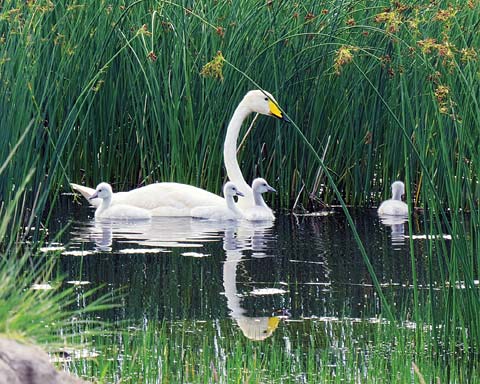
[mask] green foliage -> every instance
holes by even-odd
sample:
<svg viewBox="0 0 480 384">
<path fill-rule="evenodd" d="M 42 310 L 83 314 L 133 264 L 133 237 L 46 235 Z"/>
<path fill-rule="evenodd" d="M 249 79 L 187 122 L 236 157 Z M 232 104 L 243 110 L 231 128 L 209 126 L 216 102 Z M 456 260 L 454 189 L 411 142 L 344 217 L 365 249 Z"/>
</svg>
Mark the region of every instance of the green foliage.
<svg viewBox="0 0 480 384">
<path fill-rule="evenodd" d="M 102 180 L 112 182 L 116 190 L 158 181 L 179 181 L 220 192 L 225 176 L 222 165 L 222 144 L 227 122 L 244 93 L 256 84 L 273 93 L 300 131 L 262 116 L 239 154 L 241 166 L 248 181 L 261 174 L 280 192 L 273 206 L 290 209 L 298 198 L 298 207 L 318 208 L 317 202 L 336 203 L 341 195 L 347 205 L 372 206 L 389 194 L 389 184 L 396 179 L 405 179 L 410 204 L 424 208 L 426 235 L 451 234 L 452 245 L 442 239 L 429 247 L 429 262 L 441 266 L 445 283 L 439 304 L 415 291 L 415 300 L 427 306 L 414 308 L 413 318 L 436 329 L 435 353 L 445 349 L 454 354 L 458 345 L 478 353 L 480 334 L 478 276 L 480 257 L 478 202 L 480 193 L 478 181 L 480 137 L 478 1 L 419 1 L 409 4 L 393 1 L 289 1 L 136 1 L 127 6 L 102 1 L 94 3 L 5 0 L 0 11 L 0 136 L 1 212 L 6 218 L 0 227 L 1 246 L 7 250 L 24 232 L 14 229 L 41 223 L 35 215 L 25 215 L 24 206 L 44 215 L 46 204 L 71 181 L 92 186 Z M 220 50 L 224 59 L 213 68 L 205 66 Z"/>
<path fill-rule="evenodd" d="M 119 184 L 118 189 L 151 182 L 173 180 L 197 185 L 219 193 L 224 177 L 222 162 L 222 144 L 226 124 L 245 91 L 256 86 L 236 68 L 274 95 L 325 160 L 336 177 L 336 182 L 347 203 L 367 206 L 388 195 L 390 181 L 406 177 L 406 169 L 411 169 L 411 185 L 415 204 L 427 205 L 432 186 L 425 186 L 425 178 L 431 178 L 443 206 L 473 209 L 478 198 L 476 171 L 478 167 L 478 35 L 472 32 L 479 8 L 474 3 L 418 2 L 414 5 L 378 1 L 374 7 L 365 2 L 239 3 L 203 1 L 194 3 L 138 1 L 127 7 L 100 1 L 95 6 L 81 3 L 54 4 L 44 0 L 20 4 L 9 0 L 3 5 L 1 79 L 4 91 L 0 96 L 0 105 L 4 106 L 1 118 L 3 141 L 13 144 L 33 117 L 35 121 L 32 138 L 16 161 L 20 164 L 31 164 L 32 153 L 42 154 L 36 177 L 39 182 L 47 172 L 50 185 L 72 181 L 94 185 L 102 179 Z M 291 207 L 302 187 L 301 204 L 309 206 L 311 197 L 330 203 L 337 200 L 328 188 L 317 189 L 324 177 L 313 157 L 295 131 L 263 117 L 239 155 L 248 181 L 259 173 L 281 189 L 278 206 Z M 222 71 L 223 59 L 206 64 L 220 50 L 227 64 Z M 453 191 L 453 177 L 465 181 Z"/>
</svg>

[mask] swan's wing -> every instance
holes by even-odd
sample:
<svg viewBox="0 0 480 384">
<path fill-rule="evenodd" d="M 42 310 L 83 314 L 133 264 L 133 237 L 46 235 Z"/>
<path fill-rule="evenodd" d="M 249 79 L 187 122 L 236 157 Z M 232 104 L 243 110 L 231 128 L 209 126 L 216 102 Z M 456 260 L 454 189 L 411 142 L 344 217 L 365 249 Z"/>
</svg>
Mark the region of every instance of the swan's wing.
<svg viewBox="0 0 480 384">
<path fill-rule="evenodd" d="M 265 206 L 266 207 L 260 206 L 254 206 L 243 211 L 244 217 L 249 221 L 262 221 L 271 220 L 271 221 L 275 220 L 275 217 L 271 209 Z"/>
<path fill-rule="evenodd" d="M 112 204 L 125 204 L 151 210 L 153 216 L 190 216 L 190 212 L 193 208 L 203 206 L 213 206 L 224 207 L 226 203 L 223 198 L 205 190 L 189 185 L 176 183 L 164 182 L 152 184 L 126 192 L 115 193 L 113 197 Z"/>
<path fill-rule="evenodd" d="M 190 215 L 195 218 L 200 218 L 205 219 L 222 221 L 233 220 L 237 219 L 236 215 L 231 210 L 224 206 L 202 206 L 200 207 L 195 207 L 190 211 Z"/>
<path fill-rule="evenodd" d="M 103 218 L 112 219 L 122 219 L 139 220 L 143 220 L 150 219 L 151 215 L 150 211 L 140 208 L 133 206 L 122 204 L 117 204 L 108 208 L 102 215 Z"/>
<path fill-rule="evenodd" d="M 76 191 L 82 194 L 89 202 L 92 206 L 98 207 L 102 200 L 97 198 L 92 200 L 88 200 L 90 196 L 95 192 L 95 189 L 80 185 L 74 183 L 70 183 L 71 188 Z"/>
<path fill-rule="evenodd" d="M 202 189 L 190 185 L 170 182 L 164 182 L 160 183 L 155 183 L 126 192 L 118 192 L 113 194 L 112 205 L 123 204 L 150 210 L 153 216 L 190 216 L 191 209 L 195 207 L 206 206 L 214 206 L 223 207 L 226 205 L 224 198 Z M 94 189 L 80 185 L 71 183 L 71 187 L 82 194 L 87 200 L 94 193 Z M 101 199 L 94 199 L 88 201 L 97 208 L 100 205 Z"/>
</svg>

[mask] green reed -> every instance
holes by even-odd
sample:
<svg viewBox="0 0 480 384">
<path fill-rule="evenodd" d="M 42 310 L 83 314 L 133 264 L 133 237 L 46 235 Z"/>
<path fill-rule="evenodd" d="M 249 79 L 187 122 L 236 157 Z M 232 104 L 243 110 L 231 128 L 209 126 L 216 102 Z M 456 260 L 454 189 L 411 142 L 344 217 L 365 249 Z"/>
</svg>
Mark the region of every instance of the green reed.
<svg viewBox="0 0 480 384">
<path fill-rule="evenodd" d="M 24 226 L 20 207 L 34 207 L 39 214 L 60 191 L 68 189 L 68 182 L 81 182 L 93 186 L 101 180 L 112 182 L 117 190 L 158 181 L 176 181 L 190 183 L 218 193 L 225 178 L 222 163 L 222 143 L 229 117 L 245 92 L 253 87 L 249 78 L 272 93 L 303 133 L 265 117 L 259 118 L 238 156 L 247 181 L 260 174 L 281 192 L 269 203 L 280 208 L 315 209 L 343 199 L 348 205 L 371 207 L 388 196 L 391 181 L 405 179 L 410 205 L 424 208 L 425 234 L 435 236 L 447 232 L 453 240 L 438 239 L 428 244 L 429 263 L 440 266 L 443 273 L 440 302 L 414 289 L 415 301 L 428 309 L 425 314 L 420 305 L 413 308 L 413 319 L 436 330 L 436 350 L 478 350 L 480 337 L 478 274 L 480 259 L 478 203 L 480 191 L 478 185 L 479 156 L 478 5 L 475 1 L 420 1 L 413 5 L 387 1 L 276 2 L 138 1 L 126 7 L 101 1 L 92 6 L 86 3 L 53 4 L 47 1 L 25 2 L 4 1 L 0 16 L 0 82 L 0 127 L 2 176 L 0 188 L 3 203 L 2 210 L 10 215 L 7 223 Z M 220 50 L 230 65 L 223 66 L 223 81 L 200 75 L 202 69 Z M 26 221 L 39 227 L 42 214 Z M 401 319 L 411 316 L 407 309 L 394 315 Z M 412 247 L 412 270 L 416 269 Z M 304 138 L 315 150 L 307 149 Z"/>
<path fill-rule="evenodd" d="M 369 8 L 361 2 L 345 2 L 337 4 L 266 5 L 198 3 L 194 9 L 183 3 L 137 1 L 127 8 L 103 3 L 95 8 L 82 4 L 52 6 L 41 2 L 14 10 L 4 6 L 4 53 L 2 79 L 5 86 L 4 105 L 22 105 L 21 100 L 33 100 L 20 114 L 17 108 L 7 108 L 2 123 L 15 127 L 12 131 L 18 135 L 31 115 L 44 122 L 41 131 L 44 159 L 54 163 L 53 179 L 57 182 L 80 181 L 95 184 L 102 178 L 120 184 L 120 188 L 161 180 L 173 180 L 191 183 L 219 192 L 223 179 L 221 146 L 225 127 L 236 104 L 252 85 L 245 76 L 226 65 L 222 82 L 200 76 L 201 69 L 220 49 L 227 60 L 275 95 L 320 153 L 325 149 L 325 162 L 337 176 L 336 180 L 348 204 L 370 205 L 388 194 L 388 184 L 395 178 L 404 178 L 404 152 L 398 144 L 403 134 L 394 120 L 400 119 L 422 159 L 410 156 L 413 175 L 412 184 L 421 186 L 424 171 L 434 176 L 440 198 L 451 207 L 451 192 L 441 181 L 452 179 L 454 169 L 473 182 L 476 161 L 475 130 L 463 127 L 476 126 L 478 111 L 475 58 L 476 36 L 460 29 L 463 22 L 473 18 L 475 11 L 467 6 L 452 8 L 442 3 L 434 7 L 420 5 L 403 8 L 391 6 L 390 12 L 383 12 L 388 1 Z M 312 196 L 329 203 L 337 199 L 327 190 L 310 196 L 318 169 L 314 159 L 291 129 L 263 118 L 256 124 L 266 128 L 254 129 L 240 156 L 248 180 L 260 173 L 283 188 L 277 205 L 290 208 L 302 185 L 304 189 L 300 202 L 307 206 Z M 433 156 L 441 149 L 440 132 L 447 133 L 452 145 L 439 167 Z M 462 190 L 455 204 L 471 207 Z M 468 164 L 460 170 L 460 151 Z M 29 54 L 16 54 L 19 49 Z M 332 144 L 325 148 L 328 139 Z"/>
</svg>

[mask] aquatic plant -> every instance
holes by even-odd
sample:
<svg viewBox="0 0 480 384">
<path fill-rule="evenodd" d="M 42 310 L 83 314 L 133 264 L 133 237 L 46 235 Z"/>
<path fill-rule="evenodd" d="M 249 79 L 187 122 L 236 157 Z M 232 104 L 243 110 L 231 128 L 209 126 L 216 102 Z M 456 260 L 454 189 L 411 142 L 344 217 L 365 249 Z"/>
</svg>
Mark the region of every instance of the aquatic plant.
<svg viewBox="0 0 480 384">
<path fill-rule="evenodd" d="M 118 190 L 157 181 L 181 181 L 219 193 L 224 180 L 221 149 L 226 123 L 244 92 L 258 85 L 272 92 L 295 123 L 295 130 L 273 121 L 258 122 L 239 152 L 244 175 L 265 177 L 280 193 L 272 199 L 277 208 L 316 209 L 330 203 L 370 207 L 388 196 L 391 181 L 404 179 L 410 208 L 422 207 L 426 236 L 436 236 L 447 231 L 453 242 L 441 238 L 428 246 L 428 261 L 443 270 L 442 294 L 439 299 L 414 289 L 415 308 L 391 314 L 398 319 L 413 317 L 418 326 L 432 326 L 436 342 L 434 355 L 446 350 L 451 357 L 459 350 L 478 354 L 480 335 L 478 276 L 480 257 L 478 202 L 479 138 L 478 26 L 479 8 L 478 1 L 420 1 L 410 4 L 394 1 L 290 2 L 219 2 L 207 0 L 197 2 L 137 1 L 127 6 L 100 1 L 93 6 L 75 2 L 67 4 L 42 1 L 20 3 L 8 0 L 3 3 L 0 18 L 0 109 L 1 171 L 0 192 L 3 202 L 16 202 L 2 207 L 13 227 L 40 227 L 47 203 L 72 181 L 92 185 L 107 179 Z M 21 232 L 7 234 L 5 221 L 0 232 L 1 239 L 12 244 Z M 20 206 L 29 207 L 39 215 L 20 216 Z M 412 246 L 411 270 L 416 270 Z"/>
</svg>

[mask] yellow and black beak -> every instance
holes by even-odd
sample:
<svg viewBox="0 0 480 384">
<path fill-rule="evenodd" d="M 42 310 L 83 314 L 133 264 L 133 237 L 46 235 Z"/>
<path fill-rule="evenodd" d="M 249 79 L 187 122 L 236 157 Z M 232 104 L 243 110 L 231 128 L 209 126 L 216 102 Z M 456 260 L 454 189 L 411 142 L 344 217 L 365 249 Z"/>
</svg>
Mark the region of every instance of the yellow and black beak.
<svg viewBox="0 0 480 384">
<path fill-rule="evenodd" d="M 282 112 L 279 108 L 276 103 L 269 99 L 268 101 L 270 112 L 271 115 L 285 122 L 289 123 L 291 121 L 285 116 L 284 116 Z"/>
</svg>

